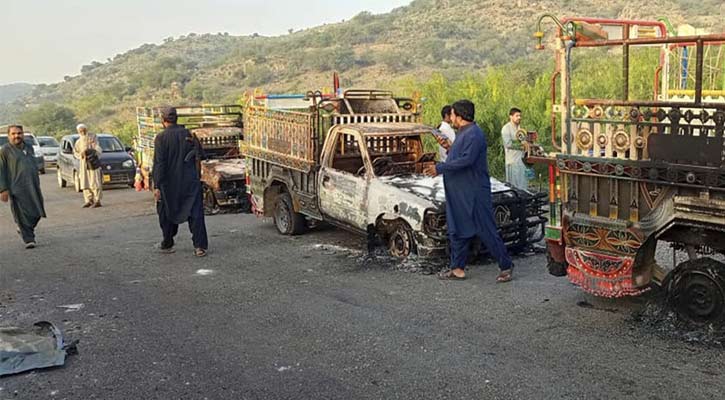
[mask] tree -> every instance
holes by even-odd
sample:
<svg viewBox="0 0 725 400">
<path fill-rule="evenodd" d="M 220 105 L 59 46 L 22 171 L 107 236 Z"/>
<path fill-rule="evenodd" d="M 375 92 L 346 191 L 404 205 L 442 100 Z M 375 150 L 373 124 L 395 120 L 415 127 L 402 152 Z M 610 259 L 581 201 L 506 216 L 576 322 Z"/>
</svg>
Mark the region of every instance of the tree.
<svg viewBox="0 0 725 400">
<path fill-rule="evenodd" d="M 75 113 L 69 108 L 52 103 L 45 103 L 35 108 L 28 110 L 21 115 L 20 120 L 27 128 L 37 134 L 42 135 L 50 135 L 58 137 L 74 132 L 77 121 Z"/>
</svg>

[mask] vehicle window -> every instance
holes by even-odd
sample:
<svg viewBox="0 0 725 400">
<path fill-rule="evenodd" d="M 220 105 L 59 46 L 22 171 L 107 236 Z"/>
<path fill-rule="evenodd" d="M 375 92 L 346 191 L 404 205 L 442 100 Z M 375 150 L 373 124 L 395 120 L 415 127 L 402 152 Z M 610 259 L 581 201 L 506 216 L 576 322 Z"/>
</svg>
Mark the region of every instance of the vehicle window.
<svg viewBox="0 0 725 400">
<path fill-rule="evenodd" d="M 103 152 L 121 152 L 125 151 L 124 148 L 118 139 L 114 137 L 99 137 L 99 144 Z"/>
<path fill-rule="evenodd" d="M 331 167 L 335 169 L 351 173 L 356 174 L 360 171 L 364 164 L 364 163 L 357 138 L 353 135 L 344 133 L 339 133 L 335 147 L 335 151 Z"/>
<path fill-rule="evenodd" d="M 24 137 L 25 143 L 31 146 L 39 146 L 38 140 L 36 139 L 34 135 L 25 133 Z"/>
<path fill-rule="evenodd" d="M 0 136 L 0 146 L 1 146 L 5 144 L 9 142 L 7 141 L 9 141 L 7 136 Z"/>
<path fill-rule="evenodd" d="M 423 148 L 420 136 L 369 136 L 365 138 L 369 156 L 374 167 L 376 176 L 416 173 L 415 172 L 420 169 L 415 165 L 420 159 L 423 154 Z"/>
<path fill-rule="evenodd" d="M 41 147 L 59 147 L 58 143 L 54 138 L 48 137 L 44 137 L 42 138 L 38 138 L 38 141 Z"/>
</svg>

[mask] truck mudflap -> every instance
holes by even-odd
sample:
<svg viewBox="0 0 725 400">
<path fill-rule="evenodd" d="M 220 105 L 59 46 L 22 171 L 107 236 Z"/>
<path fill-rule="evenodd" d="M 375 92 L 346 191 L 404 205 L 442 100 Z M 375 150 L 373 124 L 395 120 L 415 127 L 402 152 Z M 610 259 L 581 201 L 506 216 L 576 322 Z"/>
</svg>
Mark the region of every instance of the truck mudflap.
<svg viewBox="0 0 725 400">
<path fill-rule="evenodd" d="M 567 274 L 570 281 L 587 292 L 597 296 L 613 298 L 638 295 L 649 290 L 649 286 L 637 287 L 634 277 L 634 257 L 626 256 L 617 256 L 567 247 L 565 251 L 568 265 Z"/>
</svg>

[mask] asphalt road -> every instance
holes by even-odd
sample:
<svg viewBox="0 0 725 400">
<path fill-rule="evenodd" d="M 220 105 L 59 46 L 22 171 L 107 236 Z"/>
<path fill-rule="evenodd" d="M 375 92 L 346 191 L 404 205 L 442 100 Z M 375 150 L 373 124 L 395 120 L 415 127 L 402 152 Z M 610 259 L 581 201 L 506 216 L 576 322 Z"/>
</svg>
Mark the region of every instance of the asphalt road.
<svg viewBox="0 0 725 400">
<path fill-rule="evenodd" d="M 81 195 L 56 187 L 53 171 L 41 178 L 49 217 L 38 226 L 38 249 L 24 250 L 15 232 L 8 206 L 0 204 L 0 325 L 27 326 L 40 319 L 60 324 L 69 338 L 80 339 L 79 355 L 70 357 L 64 367 L 0 378 L 0 399 L 576 399 L 715 399 L 725 394 L 725 359 L 722 348 L 669 337 L 632 316 L 656 295 L 616 301 L 591 298 L 565 281 L 546 274 L 543 255 L 517 259 L 515 282 L 496 285 L 494 265 L 474 265 L 466 282 L 446 282 L 384 262 L 362 262 L 363 241 L 342 231 L 328 227 L 296 238 L 279 236 L 270 222 L 247 215 L 218 215 L 207 219 L 211 250 L 207 258 L 194 258 L 188 230 L 182 229 L 175 255 L 160 255 L 153 250 L 160 237 L 149 194 L 126 189 L 106 190 L 103 208 L 83 210 Z M 78 311 L 67 311 L 58 305 L 84 304 Z"/>
</svg>

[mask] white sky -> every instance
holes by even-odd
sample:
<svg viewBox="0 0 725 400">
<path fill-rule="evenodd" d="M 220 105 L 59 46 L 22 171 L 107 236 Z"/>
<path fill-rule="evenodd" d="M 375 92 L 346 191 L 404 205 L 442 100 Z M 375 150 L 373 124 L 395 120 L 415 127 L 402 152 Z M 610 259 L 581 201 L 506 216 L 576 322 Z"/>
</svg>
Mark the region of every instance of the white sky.
<svg viewBox="0 0 725 400">
<path fill-rule="evenodd" d="M 0 17 L 4 28 L 0 38 L 0 84 L 16 82 L 49 83 L 60 81 L 66 75 L 77 75 L 82 65 L 95 61 L 102 61 L 146 43 L 160 43 L 165 37 L 185 35 L 192 32 L 199 34 L 225 32 L 234 35 L 248 35 L 256 32 L 263 36 L 286 34 L 289 28 L 297 30 L 351 18 L 362 10 L 380 14 L 406 4 L 411 0 L 172 0 L 0 0 Z"/>
</svg>

